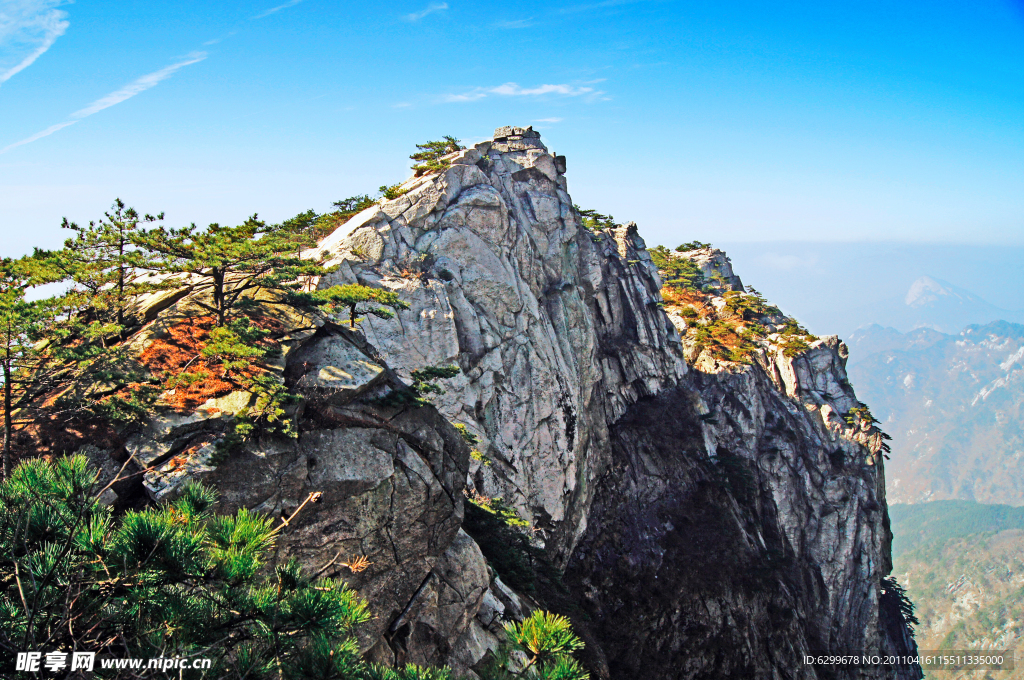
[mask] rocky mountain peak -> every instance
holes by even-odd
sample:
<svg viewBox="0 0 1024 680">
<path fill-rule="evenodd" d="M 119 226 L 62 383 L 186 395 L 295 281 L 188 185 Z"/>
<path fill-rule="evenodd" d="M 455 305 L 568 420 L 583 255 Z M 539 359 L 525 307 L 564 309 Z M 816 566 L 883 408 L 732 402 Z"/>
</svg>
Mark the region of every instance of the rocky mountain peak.
<svg viewBox="0 0 1024 680">
<path fill-rule="evenodd" d="M 211 457 L 226 422 L 249 403 L 244 393 L 186 414 L 158 413 L 130 445 L 148 459 L 151 493 L 169 496 L 185 479 L 201 477 L 220 487 L 225 505 L 287 515 L 312 493 L 323 493 L 321 504 L 307 508 L 278 545 L 281 559 L 297 558 L 313 572 L 345 576 L 378 615 L 361 635 L 364 651 L 382 662 L 448 663 L 469 674 L 497 643 L 502 616 L 515 618 L 538 606 L 568 612 L 587 643 L 586 661 L 595 678 L 776 677 L 794 672 L 817 677 L 801 656 L 810 653 L 905 653 L 911 647 L 898 612 L 879 604 L 880 579 L 891 569 L 881 439 L 845 377 L 845 346 L 836 337 L 815 338 L 744 287 L 724 252 L 703 244 L 671 256 L 711 281 L 707 289 L 677 291 L 666 285 L 635 224 L 585 223 L 568 194 L 565 158 L 551 155 L 532 128 L 506 126 L 488 140 L 445 157 L 446 166 L 411 179 L 344 224 L 312 250 L 337 266 L 316 287 L 356 284 L 392 291 L 406 304 L 390 318 L 369 316 L 354 330 L 332 316 L 283 320 L 277 374 L 298 395 L 296 440 L 260 439 L 220 462 Z M 545 576 L 534 591 L 513 592 L 505 583 L 509 542 L 460 531 L 468 507 L 493 509 L 497 500 L 523 530 L 517 559 Z M 429 367 L 457 366 L 459 370 L 424 402 L 393 399 Z M 768 334 L 736 355 L 724 355 L 711 344 L 749 329 Z M 187 295 L 156 316 L 153 334 L 187 313 Z M 341 571 L 354 554 L 371 564 L 358 574 Z"/>
<path fill-rule="evenodd" d="M 984 304 L 983 300 L 970 292 L 956 287 L 951 284 L 935 279 L 929 276 L 924 276 L 914 281 L 909 288 L 905 297 L 905 304 L 911 307 L 920 307 L 934 304 L 942 299 L 953 300 L 961 304 Z"/>
</svg>

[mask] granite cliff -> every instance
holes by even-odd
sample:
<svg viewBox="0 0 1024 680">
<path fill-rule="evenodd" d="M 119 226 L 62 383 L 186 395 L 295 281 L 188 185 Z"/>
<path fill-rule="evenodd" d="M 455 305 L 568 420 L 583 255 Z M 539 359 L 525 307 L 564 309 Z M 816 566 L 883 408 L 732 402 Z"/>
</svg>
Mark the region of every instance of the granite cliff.
<svg viewBox="0 0 1024 680">
<path fill-rule="evenodd" d="M 377 617 L 361 636 L 369 656 L 385 662 L 447 663 L 467 675 L 497 643 L 501 622 L 538 606 L 565 610 L 589 645 L 585 660 L 596 678 L 727 678 L 919 677 L 915 669 L 841 669 L 803 664 L 805 653 L 905 653 L 911 645 L 898 614 L 881 595 L 881 580 L 891 569 L 881 435 L 856 413 L 859 405 L 845 374 L 846 346 L 836 338 L 794 337 L 785 318 L 769 310 L 764 334 L 747 343 L 744 356 L 725 358 L 701 339 L 707 316 L 748 298 L 723 252 L 705 248 L 680 253 L 714 281 L 694 304 L 702 314 L 687 313 L 683 301 L 662 300 L 660 274 L 634 224 L 587 229 L 567 192 L 565 157 L 550 154 L 533 129 L 505 127 L 487 141 L 448 157 L 450 168 L 406 181 L 400 196 L 365 209 L 321 242 L 316 251 L 338 267 L 317 285 L 357 283 L 394 290 L 410 306 L 391 319 L 367 318 L 356 333 L 334 318 L 298 316 L 270 298 L 261 303 L 281 320 L 279 376 L 304 399 L 294 411 L 300 434 L 295 440 L 259 439 L 221 462 L 213 455 L 231 420 L 252 398 L 243 392 L 212 399 L 190 415 L 166 410 L 130 439 L 125 451 L 146 467 L 145 489 L 152 498 L 171 497 L 184 479 L 201 477 L 221 489 L 225 510 L 245 506 L 287 517 L 314 491 L 324 495 L 300 514 L 278 544 L 281 559 L 296 557 L 317 573 L 342 575 L 367 598 Z M 531 541 L 553 567 L 557 587 L 518 594 L 502 580 L 462 525 L 467 497 L 501 498 L 531 525 Z M 387 401 L 424 367 L 449 364 L 462 369 L 430 406 Z M 189 294 L 169 299 L 137 341 L 140 347 L 189 312 Z M 348 567 L 355 555 L 370 561 L 365 570 Z M 476 440 L 472 452 L 456 425 Z"/>
</svg>

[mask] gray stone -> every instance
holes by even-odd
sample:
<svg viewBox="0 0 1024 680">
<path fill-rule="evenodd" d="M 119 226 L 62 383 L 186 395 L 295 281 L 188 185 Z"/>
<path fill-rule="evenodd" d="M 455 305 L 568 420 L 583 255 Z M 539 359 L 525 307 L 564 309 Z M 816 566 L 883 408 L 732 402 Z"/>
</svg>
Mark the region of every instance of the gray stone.
<svg viewBox="0 0 1024 680">
<path fill-rule="evenodd" d="M 384 368 L 339 334 L 328 333 L 311 342 L 295 352 L 291 365 L 299 367 L 302 372 L 296 383 L 297 387 L 311 399 L 328 401 L 338 405 L 345 404 L 378 384 L 384 376 Z"/>
</svg>

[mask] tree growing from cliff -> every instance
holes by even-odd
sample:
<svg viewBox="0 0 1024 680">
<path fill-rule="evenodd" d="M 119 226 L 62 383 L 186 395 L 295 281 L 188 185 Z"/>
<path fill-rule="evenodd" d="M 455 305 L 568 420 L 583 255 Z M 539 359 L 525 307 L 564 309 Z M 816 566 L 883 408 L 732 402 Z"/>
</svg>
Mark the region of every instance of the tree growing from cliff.
<svg viewBox="0 0 1024 680">
<path fill-rule="evenodd" d="M 592 209 L 584 209 L 579 206 L 574 204 L 574 208 L 580 216 L 582 226 L 591 231 L 599 231 L 605 229 L 616 227 L 614 216 L 602 214 Z"/>
<path fill-rule="evenodd" d="M 195 224 L 182 228 L 159 228 L 132 235 L 132 242 L 155 256 L 148 266 L 161 273 L 176 277 L 163 285 L 171 287 L 194 281 L 198 288 L 210 292 L 210 301 L 197 297 L 194 302 L 215 315 L 218 326 L 224 326 L 234 312 L 260 291 L 290 292 L 298 289 L 311 277 L 326 273 L 322 260 L 308 259 L 299 256 L 302 249 L 316 244 L 313 235 L 290 225 L 270 225 L 254 216 L 237 227 L 225 227 L 215 223 L 201 231 Z"/>
<path fill-rule="evenodd" d="M 95 652 L 98 658 L 210 658 L 213 667 L 199 671 L 181 671 L 182 677 L 256 680 L 453 680 L 450 669 L 409 665 L 394 669 L 364 661 L 354 632 L 372 617 L 364 600 L 340 580 L 308 576 L 294 560 L 268 572 L 264 564 L 273 556 L 275 540 L 288 525 L 243 509 L 231 515 L 215 515 L 216 492 L 200 484 L 189 484 L 174 502 L 118 516 L 98 501 L 97 476 L 82 455 L 47 461 L 37 459 L 21 463 L 0 486 L 0 666 L 13 669 L 18 651 L 57 652 L 70 667 L 70 650 Z M 526 621 L 506 625 L 506 639 L 482 677 L 488 680 L 587 680 L 588 675 L 571 655 L 583 646 L 564 617 L 537 610 Z M 97 660 L 94 669 L 100 677 L 128 680 L 140 677 L 134 668 L 103 669 Z M 365 557 L 351 560 L 353 572 L 364 567 Z"/>
<path fill-rule="evenodd" d="M 685 290 L 701 291 L 705 282 L 703 273 L 697 264 L 688 258 L 682 257 L 673 257 L 669 250 L 664 246 L 660 245 L 649 249 L 652 261 L 657 268 L 665 286 Z"/>
<path fill-rule="evenodd" d="M 445 135 L 441 140 L 431 141 L 415 145 L 420 151 L 411 155 L 410 159 L 418 162 L 412 166 L 416 176 L 442 171 L 450 166 L 450 162 L 443 157 L 466 148 L 460 144 L 460 140 L 450 135 Z"/>
<path fill-rule="evenodd" d="M 350 328 L 355 328 L 358 313 L 371 314 L 380 318 L 389 319 L 395 315 L 390 309 L 408 309 L 409 305 L 401 299 L 396 292 L 355 284 L 344 284 L 310 293 L 300 298 L 331 312 L 344 308 L 348 313 Z"/>
</svg>

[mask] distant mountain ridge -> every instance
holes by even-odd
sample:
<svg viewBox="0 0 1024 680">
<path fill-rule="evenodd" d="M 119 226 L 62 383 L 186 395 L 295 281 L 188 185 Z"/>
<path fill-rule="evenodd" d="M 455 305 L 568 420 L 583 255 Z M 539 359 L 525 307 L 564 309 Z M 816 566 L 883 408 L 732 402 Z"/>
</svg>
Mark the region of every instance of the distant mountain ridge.
<svg viewBox="0 0 1024 680">
<path fill-rule="evenodd" d="M 891 326 L 902 332 L 907 332 L 921 328 L 928 328 L 944 333 L 956 333 L 967 326 L 985 324 L 1000 320 L 1024 324 L 1024 312 L 999 308 L 971 291 L 930 276 L 923 276 L 914 281 L 903 296 L 890 298 L 859 312 L 867 318 L 875 319 L 880 325 Z"/>
<path fill-rule="evenodd" d="M 906 333 L 873 324 L 851 335 L 849 373 L 859 393 L 893 439 L 888 485 L 893 503 L 914 503 L 945 498 L 1024 506 L 1024 325 L 999 321 L 969 326 L 956 336 L 922 328 Z"/>
</svg>

